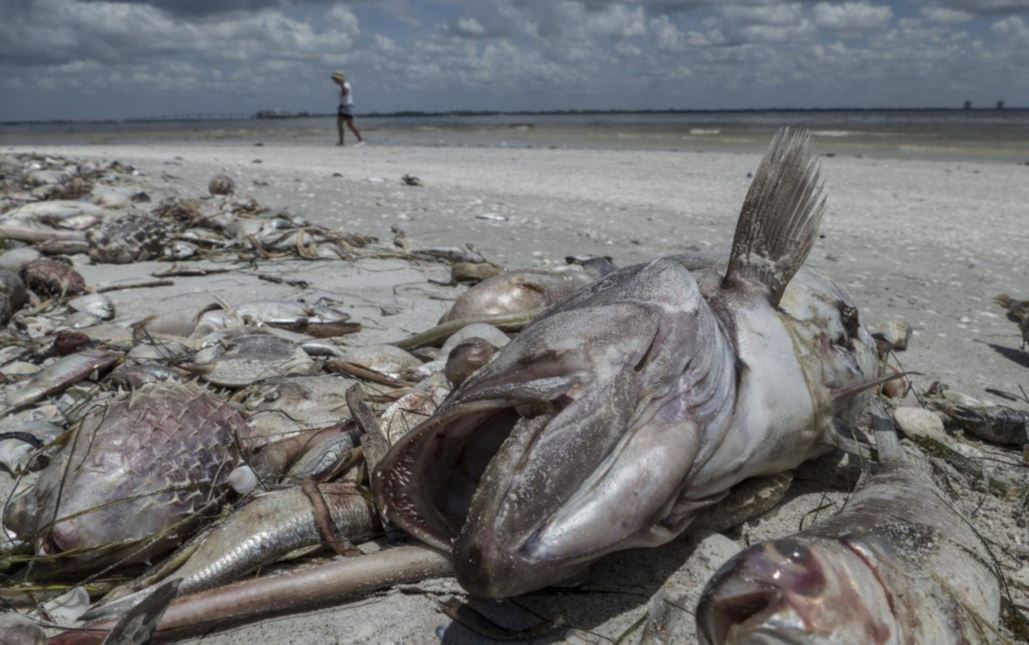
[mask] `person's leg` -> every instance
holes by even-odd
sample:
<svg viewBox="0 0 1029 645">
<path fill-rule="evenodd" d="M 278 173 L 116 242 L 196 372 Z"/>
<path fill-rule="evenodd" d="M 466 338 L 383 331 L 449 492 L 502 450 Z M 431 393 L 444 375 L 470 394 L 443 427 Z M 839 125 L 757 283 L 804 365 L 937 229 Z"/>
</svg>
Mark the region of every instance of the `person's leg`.
<svg viewBox="0 0 1029 645">
<path fill-rule="evenodd" d="M 338 143 L 336 144 L 341 146 L 344 145 L 344 119 L 342 115 L 338 115 L 337 118 Z"/>
<path fill-rule="evenodd" d="M 363 142 L 362 136 L 356 127 L 354 123 L 353 117 L 346 119 L 346 124 L 348 127 L 354 134 L 359 142 Z"/>
</svg>

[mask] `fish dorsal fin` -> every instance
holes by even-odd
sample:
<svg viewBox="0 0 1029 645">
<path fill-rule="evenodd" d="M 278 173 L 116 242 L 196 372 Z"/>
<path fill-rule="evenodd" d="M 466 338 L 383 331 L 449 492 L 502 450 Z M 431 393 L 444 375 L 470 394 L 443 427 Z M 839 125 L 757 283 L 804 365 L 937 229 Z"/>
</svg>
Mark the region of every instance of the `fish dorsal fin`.
<svg viewBox="0 0 1029 645">
<path fill-rule="evenodd" d="M 811 149 L 810 136 L 806 130 L 782 128 L 775 136 L 755 174 L 743 204 L 735 233 L 726 278 L 726 282 L 747 279 L 759 281 L 767 287 L 771 303 L 777 305 L 787 284 L 806 259 L 815 239 L 825 207 L 817 162 Z"/>
</svg>

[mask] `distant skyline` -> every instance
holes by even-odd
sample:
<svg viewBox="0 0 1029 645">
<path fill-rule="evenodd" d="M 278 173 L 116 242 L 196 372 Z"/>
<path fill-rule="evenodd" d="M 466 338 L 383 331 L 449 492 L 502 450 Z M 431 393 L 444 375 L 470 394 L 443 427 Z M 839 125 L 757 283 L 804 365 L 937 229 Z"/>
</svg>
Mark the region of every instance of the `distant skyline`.
<svg viewBox="0 0 1029 645">
<path fill-rule="evenodd" d="M 436 0 L 354 0 L 346 2 L 254 0 L 153 0 L 126 2 L 87 0 L 0 0 L 0 120 L 125 118 L 206 113 L 250 113 L 266 109 L 323 113 L 333 111 L 336 98 L 329 76 L 334 69 L 344 69 L 353 84 L 358 112 L 475 110 L 676 109 L 959 107 L 968 99 L 979 109 L 1003 100 L 1009 106 L 1029 106 L 1029 0 L 953 0 L 898 2 L 812 2 L 680 0 Z"/>
</svg>

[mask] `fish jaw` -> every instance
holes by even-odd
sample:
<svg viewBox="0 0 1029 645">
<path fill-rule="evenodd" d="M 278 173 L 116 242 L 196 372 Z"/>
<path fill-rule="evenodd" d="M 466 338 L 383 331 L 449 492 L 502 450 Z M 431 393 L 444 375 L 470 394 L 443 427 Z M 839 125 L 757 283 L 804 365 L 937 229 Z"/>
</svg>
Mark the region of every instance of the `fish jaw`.
<svg viewBox="0 0 1029 645">
<path fill-rule="evenodd" d="M 431 419 L 396 444 L 376 471 L 373 483 L 381 507 L 392 521 L 432 546 L 452 552 L 459 582 L 476 596 L 499 598 L 529 592 L 568 577 L 606 553 L 637 546 L 660 544 L 673 538 L 689 522 L 677 517 L 668 522 L 700 445 L 726 429 L 711 420 L 726 421 L 735 398 L 731 347 L 688 270 L 670 258 L 616 272 L 548 311 L 459 388 Z M 706 378 L 713 363 L 718 378 Z"/>
<path fill-rule="evenodd" d="M 903 641 L 902 635 L 897 632 L 890 598 L 873 569 L 857 550 L 840 541 L 800 536 L 781 539 L 753 546 L 731 559 L 707 583 L 696 612 L 698 633 L 703 643 L 712 645 L 754 643 L 791 643 L 807 645 L 817 643 L 894 643 Z"/>
</svg>

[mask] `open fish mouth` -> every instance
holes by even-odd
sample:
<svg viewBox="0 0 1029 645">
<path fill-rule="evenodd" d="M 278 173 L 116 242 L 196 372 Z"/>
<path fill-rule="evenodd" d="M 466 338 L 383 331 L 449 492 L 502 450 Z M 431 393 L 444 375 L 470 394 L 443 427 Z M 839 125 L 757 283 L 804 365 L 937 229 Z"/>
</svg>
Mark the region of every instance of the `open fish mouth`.
<svg viewBox="0 0 1029 645">
<path fill-rule="evenodd" d="M 582 309 L 552 309 L 457 389 L 433 416 L 399 441 L 376 469 L 372 482 L 382 510 L 395 524 L 429 545 L 452 553 L 458 581 L 473 595 L 497 598 L 526 593 L 570 577 L 601 556 L 620 549 L 663 543 L 675 535 L 660 526 L 678 495 L 698 443 L 697 427 L 686 419 L 673 391 L 679 370 L 668 368 L 666 344 L 680 340 L 680 330 L 638 304 L 615 302 Z M 678 353 L 674 360 L 689 361 Z"/>
<path fill-rule="evenodd" d="M 517 340 L 490 365 L 473 374 L 429 419 L 398 442 L 376 470 L 373 486 L 383 509 L 396 525 L 424 542 L 452 553 L 459 582 L 472 594 L 492 598 L 512 597 L 566 578 L 605 553 L 628 546 L 641 526 L 647 526 L 656 509 L 647 506 L 668 497 L 646 495 L 653 489 L 644 479 L 663 477 L 617 466 L 638 459 L 631 438 L 636 405 L 645 390 L 639 372 L 614 366 L 643 364 L 657 334 L 657 324 L 643 333 L 622 336 L 618 345 L 609 345 L 604 365 L 576 350 L 534 352 L 533 333 Z M 539 338 L 549 337 L 569 321 L 560 314 L 536 328 Z M 637 503 L 621 494 L 640 495 L 640 518 L 625 512 L 625 505 Z"/>
</svg>

